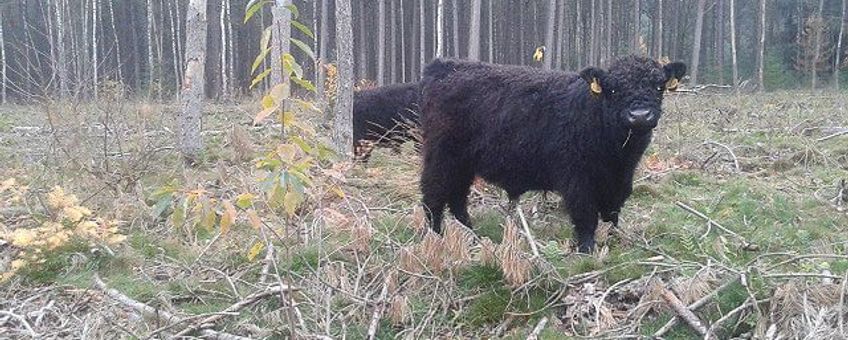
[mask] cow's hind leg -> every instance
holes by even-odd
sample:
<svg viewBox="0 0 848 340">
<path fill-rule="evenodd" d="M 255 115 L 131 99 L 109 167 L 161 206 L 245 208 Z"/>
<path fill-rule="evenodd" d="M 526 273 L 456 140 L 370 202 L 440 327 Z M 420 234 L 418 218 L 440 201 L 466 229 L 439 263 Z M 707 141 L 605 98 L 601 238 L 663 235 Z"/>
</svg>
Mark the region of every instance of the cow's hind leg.
<svg viewBox="0 0 848 340">
<path fill-rule="evenodd" d="M 472 228 L 470 217 L 467 207 L 468 201 L 468 196 L 470 192 L 470 188 L 473 182 L 474 178 L 473 172 L 469 170 L 462 173 L 455 174 L 451 181 L 452 192 L 448 202 L 448 206 L 451 212 L 457 220 L 468 228 Z"/>
</svg>

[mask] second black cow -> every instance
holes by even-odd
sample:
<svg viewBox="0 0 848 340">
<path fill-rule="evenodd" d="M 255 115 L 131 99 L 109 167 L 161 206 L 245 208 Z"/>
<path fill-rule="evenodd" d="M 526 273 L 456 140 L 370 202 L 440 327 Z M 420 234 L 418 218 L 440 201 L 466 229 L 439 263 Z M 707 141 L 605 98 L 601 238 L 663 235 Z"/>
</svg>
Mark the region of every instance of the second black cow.
<svg viewBox="0 0 848 340">
<path fill-rule="evenodd" d="M 353 131 L 354 149 L 358 159 L 365 160 L 369 158 L 372 147 L 388 147 L 397 150 L 400 145 L 406 141 L 412 139 L 411 129 L 418 127 L 419 117 L 420 88 L 418 83 L 406 83 L 390 85 L 358 91 L 354 95 L 353 124 Z"/>
<path fill-rule="evenodd" d="M 651 140 L 652 130 L 661 118 L 663 94 L 676 88 L 687 67 L 681 63 L 662 64 L 644 57 L 630 56 L 615 61 L 608 70 L 592 67 L 573 73 L 455 60 L 437 59 L 425 68 L 422 83 L 423 169 L 421 179 L 424 206 L 433 229 L 440 233 L 443 210 L 446 204 L 461 223 L 471 226 L 467 208 L 467 198 L 472 181 L 478 176 L 504 189 L 513 202 L 528 190 L 547 190 L 559 192 L 575 228 L 580 252 L 590 252 L 594 246 L 594 238 L 599 216 L 605 221 L 618 223 L 618 212 L 631 193 L 634 170 Z"/>
</svg>

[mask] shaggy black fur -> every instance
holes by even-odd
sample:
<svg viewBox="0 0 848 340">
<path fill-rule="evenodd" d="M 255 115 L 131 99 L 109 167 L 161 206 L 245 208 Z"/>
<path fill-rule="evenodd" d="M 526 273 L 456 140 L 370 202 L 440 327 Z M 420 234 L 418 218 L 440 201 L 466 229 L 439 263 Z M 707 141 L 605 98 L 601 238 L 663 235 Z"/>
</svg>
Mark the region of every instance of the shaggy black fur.
<svg viewBox="0 0 848 340">
<path fill-rule="evenodd" d="M 372 146 L 388 147 L 396 149 L 405 141 L 411 138 L 408 128 L 417 127 L 419 120 L 419 109 L 420 87 L 418 83 L 408 83 L 391 85 L 359 91 L 354 94 L 353 128 L 354 150 L 357 150 L 357 157 L 367 161 Z"/>
<path fill-rule="evenodd" d="M 617 224 L 619 210 L 632 191 L 632 180 L 635 168 L 651 139 L 651 130 L 659 120 L 666 83 L 673 77 L 680 79 L 687 68 L 681 62 L 663 66 L 653 60 L 634 56 L 618 59 L 607 71 L 592 67 L 582 70 L 580 74 L 448 59 L 437 59 L 425 68 L 422 81 L 423 119 L 423 168 L 421 179 L 424 206 L 433 229 L 439 233 L 445 204 L 460 222 L 471 227 L 466 201 L 475 175 L 506 190 L 511 202 L 515 202 L 523 193 L 533 190 L 552 190 L 560 194 L 575 226 L 579 251 L 592 251 L 599 214 L 603 220 Z M 596 78 L 603 90 L 600 94 L 591 93 L 590 84 Z M 634 112 L 645 114 L 646 120 L 633 122 Z"/>
</svg>

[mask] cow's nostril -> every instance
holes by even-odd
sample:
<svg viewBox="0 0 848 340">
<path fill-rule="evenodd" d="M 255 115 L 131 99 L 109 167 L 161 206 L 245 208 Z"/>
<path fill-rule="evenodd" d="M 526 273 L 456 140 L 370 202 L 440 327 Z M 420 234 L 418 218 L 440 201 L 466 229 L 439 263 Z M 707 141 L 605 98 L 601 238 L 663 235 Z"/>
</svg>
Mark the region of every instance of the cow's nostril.
<svg viewBox="0 0 848 340">
<path fill-rule="evenodd" d="M 649 119 L 651 115 L 651 114 L 650 110 L 634 110 L 630 111 L 630 116 L 635 119 Z"/>
</svg>

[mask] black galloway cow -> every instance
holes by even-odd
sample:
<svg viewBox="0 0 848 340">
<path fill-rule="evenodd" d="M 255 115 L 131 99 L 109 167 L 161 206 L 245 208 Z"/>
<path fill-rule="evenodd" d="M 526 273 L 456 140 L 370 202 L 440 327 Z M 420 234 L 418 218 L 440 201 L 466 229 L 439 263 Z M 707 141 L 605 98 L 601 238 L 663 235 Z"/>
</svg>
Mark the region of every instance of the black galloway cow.
<svg viewBox="0 0 848 340">
<path fill-rule="evenodd" d="M 418 83 L 407 83 L 405 84 L 396 84 L 358 91 L 354 94 L 353 131 L 354 149 L 359 159 L 367 160 L 373 147 L 388 147 L 396 149 L 404 142 L 411 138 L 409 128 L 417 127 L 419 120 L 419 108 L 420 88 Z"/>
<path fill-rule="evenodd" d="M 436 60 L 425 68 L 422 83 L 423 168 L 420 182 L 426 211 L 433 230 L 440 233 L 443 211 L 446 205 L 461 223 L 471 226 L 467 208 L 467 198 L 473 179 L 478 176 L 504 189 L 513 203 L 525 192 L 533 190 L 550 190 L 560 193 L 575 228 L 580 252 L 590 252 L 594 246 L 594 236 L 599 218 L 617 225 L 619 210 L 631 193 L 635 168 L 651 140 L 652 130 L 661 118 L 663 94 L 668 90 L 674 90 L 686 70 L 685 64 L 677 62 L 664 65 L 647 58 L 628 56 L 615 61 L 607 71 L 593 66 L 574 73 L 446 59 Z"/>
</svg>

